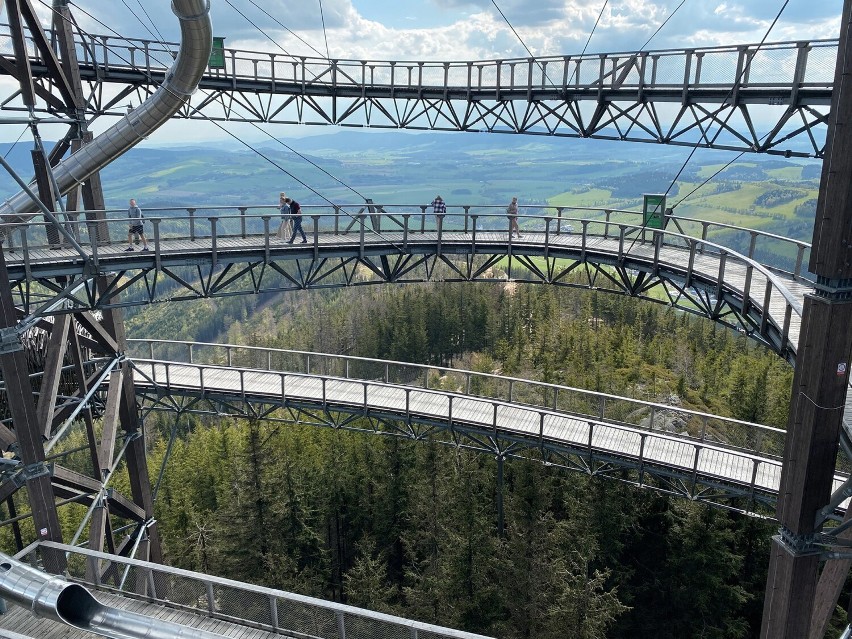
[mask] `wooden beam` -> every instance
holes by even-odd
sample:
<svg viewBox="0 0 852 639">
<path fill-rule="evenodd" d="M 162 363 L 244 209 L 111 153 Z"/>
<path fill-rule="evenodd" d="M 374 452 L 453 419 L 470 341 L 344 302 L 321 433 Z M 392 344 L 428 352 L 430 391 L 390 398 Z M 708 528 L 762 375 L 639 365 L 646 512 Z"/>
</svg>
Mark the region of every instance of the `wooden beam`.
<svg viewBox="0 0 852 639">
<path fill-rule="evenodd" d="M 29 378 L 29 373 L 25 354 L 23 349 L 0 355 L 0 359 L 9 407 L 18 440 L 20 459 L 26 465 L 37 469 L 45 464 L 45 453 L 42 438 L 42 430 L 37 420 L 35 403 Z M 39 540 L 62 542 L 62 532 L 56 509 L 55 500 L 49 475 L 45 473 L 33 473 L 26 481 L 37 536 Z M 0 328 L 14 329 L 17 323 L 16 314 L 5 258 L 5 250 L 0 246 Z M 64 555 L 60 553 L 48 553 L 45 568 L 50 572 L 62 572 L 65 566 Z"/>
<path fill-rule="evenodd" d="M 29 0 L 19 0 L 21 14 L 29 28 L 31 37 L 40 54 L 41 59 L 47 68 L 51 79 L 59 91 L 66 103 L 66 110 L 73 112 L 80 106 L 72 85 L 68 80 L 62 66 L 57 59 L 50 42 L 47 40 L 44 28 L 31 5 Z"/>
<path fill-rule="evenodd" d="M 103 477 L 112 464 L 115 451 L 116 435 L 118 430 L 119 414 L 119 407 L 123 384 L 124 371 L 120 368 L 112 372 L 108 387 L 106 404 L 102 420 L 102 431 L 99 449 L 100 471 Z"/>
<path fill-rule="evenodd" d="M 35 95 L 33 79 L 21 17 L 21 11 L 20 0 L 5 0 L 11 36 L 18 72 L 17 78 L 19 82 L 21 93 L 25 105 L 31 110 L 35 107 Z"/>
<path fill-rule="evenodd" d="M 49 439 L 53 423 L 53 417 L 55 402 L 59 387 L 66 350 L 68 344 L 67 337 L 72 318 L 68 315 L 55 316 L 54 329 L 50 335 L 48 342 L 44 368 L 37 407 L 37 422 L 43 426 L 43 438 Z"/>
<path fill-rule="evenodd" d="M 761 639 L 801 639 L 807 637 L 814 626 L 823 624 L 825 619 L 817 619 L 815 610 L 820 552 L 812 537 L 818 524 L 817 514 L 830 500 L 852 354 L 852 241 L 852 78 L 845 72 L 852 64 L 852 0 L 844 0 L 828 130 L 809 268 L 817 277 L 816 294 L 805 297 L 792 391 L 777 511 L 781 529 L 773 539 L 764 605 Z M 824 588 L 819 606 L 820 614 L 835 607 L 824 598 L 830 593 Z"/>
<path fill-rule="evenodd" d="M 39 84 L 35 83 L 33 86 L 36 95 L 47 103 L 51 107 L 57 110 L 62 110 L 66 107 L 63 102 Z M 21 72 L 16 64 L 4 56 L 0 56 L 0 68 L 8 74 L 21 81 Z"/>
<path fill-rule="evenodd" d="M 119 348 L 116 341 L 110 333 L 99 320 L 94 317 L 91 312 L 76 313 L 75 317 L 77 321 L 92 337 L 96 341 L 110 354 L 114 354 L 119 352 Z"/>
</svg>

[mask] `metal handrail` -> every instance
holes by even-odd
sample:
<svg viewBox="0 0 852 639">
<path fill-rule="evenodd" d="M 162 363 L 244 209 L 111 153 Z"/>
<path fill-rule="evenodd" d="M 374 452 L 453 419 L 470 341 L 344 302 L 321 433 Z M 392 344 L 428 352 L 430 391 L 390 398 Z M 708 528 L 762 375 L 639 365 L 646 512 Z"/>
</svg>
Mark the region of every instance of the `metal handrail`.
<svg viewBox="0 0 852 639">
<path fill-rule="evenodd" d="M 136 385 L 168 390 L 172 394 L 182 390 L 246 399 L 252 398 L 306 401 L 324 406 L 348 407 L 355 411 L 384 409 L 414 421 L 449 423 L 458 431 L 466 426 L 535 444 L 588 450 L 595 456 L 629 457 L 642 466 L 663 468 L 680 472 L 697 482 L 699 477 L 729 482 L 740 487 L 750 495 L 777 492 L 782 460 L 722 443 L 712 443 L 656 431 L 650 432 L 626 425 L 593 419 L 574 419 L 573 426 L 581 430 L 571 439 L 561 431 L 551 432 L 550 419 L 571 419 L 570 415 L 553 410 L 486 398 L 466 397 L 455 392 L 432 389 L 408 389 L 404 386 L 377 381 L 341 378 L 330 375 L 297 373 L 234 368 L 218 365 L 193 364 L 135 359 Z M 292 391 L 293 379 L 317 381 L 320 385 L 320 397 Z M 336 399 L 328 389 L 334 382 L 356 384 L 361 387 L 357 394 L 345 393 L 346 399 Z M 471 402 L 477 403 L 480 410 L 488 413 L 488 420 L 482 421 L 473 416 L 461 417 L 453 408 L 463 402 L 467 413 L 474 410 Z M 385 393 L 388 389 L 402 390 L 405 395 L 404 404 L 387 407 Z M 269 376 L 276 380 L 274 392 L 266 384 L 256 387 L 247 385 L 246 378 L 250 376 L 254 382 L 261 376 Z M 524 421 L 517 411 L 523 411 L 537 423 L 534 429 L 504 425 L 505 420 L 514 425 Z M 442 398 L 444 407 L 430 403 L 426 408 L 421 400 L 425 398 Z M 684 445 L 691 449 L 688 455 L 666 452 Z M 234 386 L 223 381 L 223 375 L 237 378 L 240 385 Z M 188 370 L 197 372 L 188 380 L 180 374 Z M 210 412 L 194 406 L 186 412 Z M 378 395 L 376 403 L 370 402 L 374 392 Z M 846 476 L 839 476 L 835 483 L 841 483 Z"/>
<path fill-rule="evenodd" d="M 667 230 L 652 231 L 660 233 L 663 240 L 676 240 L 680 246 L 688 245 L 690 241 L 699 241 L 699 252 L 711 251 L 724 252 L 733 258 L 741 257 L 759 270 L 786 275 L 805 281 L 814 281 L 801 269 L 810 244 L 771 233 L 687 217 L 671 216 L 674 221 L 701 224 L 703 231 L 700 238 Z M 224 206 L 166 207 L 147 209 L 145 220 L 161 233 L 160 224 L 181 228 L 189 227 L 189 235 L 181 239 L 194 240 L 205 236 L 205 220 L 210 223 L 210 234 L 216 233 L 219 238 L 254 235 L 271 230 L 263 223 L 264 217 L 271 223 L 278 218 L 278 207 L 266 204 Z M 437 222 L 428 205 L 388 204 L 384 205 L 359 204 L 355 205 L 303 205 L 305 215 L 314 221 L 317 231 L 350 230 L 356 225 L 385 227 L 385 231 L 404 230 L 411 234 L 437 230 Z M 624 220 L 642 216 L 638 211 L 602 208 L 530 205 L 519 207 L 523 211 L 554 211 L 556 215 L 520 215 L 518 220 L 543 227 L 546 223 L 548 233 L 555 235 L 575 233 L 575 227 L 581 227 L 584 234 L 602 225 L 603 237 L 614 237 L 609 234 L 621 226 L 629 234 L 652 233 L 640 223 L 628 223 Z M 489 223 L 491 230 L 500 229 L 505 217 L 505 206 L 489 204 L 464 205 L 448 205 L 446 214 L 440 217 L 444 230 L 473 232 L 477 224 Z M 106 219 L 96 222 L 86 219 L 84 211 L 68 212 L 65 224 L 82 244 L 90 245 L 96 239 L 107 235 L 97 228 L 112 228 L 117 224 L 129 224 L 126 209 L 107 211 Z M 789 245 L 796 256 L 795 267 L 788 269 L 777 266 L 765 266 L 754 260 L 758 239 Z M 43 223 L 33 221 L 7 230 L 11 238 L 7 245 L 11 251 L 26 245 L 32 249 L 49 247 L 43 229 Z M 740 232 L 748 236 L 749 251 L 745 254 L 708 239 L 709 228 Z M 238 227 L 229 233 L 219 224 L 238 223 Z M 565 217 L 564 211 L 585 212 L 583 216 Z M 171 212 L 186 212 L 187 216 L 151 215 Z M 26 241 L 14 238 L 14 231 L 28 235 Z M 116 237 L 121 238 L 127 233 L 123 226 Z M 219 212 L 236 211 L 228 216 Z M 416 219 L 420 225 L 408 225 Z"/>
<path fill-rule="evenodd" d="M 525 405 L 608 422 L 636 428 L 636 424 L 626 421 L 624 416 L 642 410 L 648 413 L 648 430 L 653 432 L 656 418 L 662 415 L 676 414 L 700 428 L 697 435 L 686 435 L 687 438 L 701 442 L 711 441 L 720 446 L 748 450 L 779 459 L 783 451 L 785 431 L 777 428 L 669 405 L 551 383 L 462 369 L 371 358 L 294 350 L 175 340 L 129 339 L 131 360 L 168 365 L 159 352 L 169 345 L 181 347 L 169 351 L 167 357 L 175 358 L 185 353 L 185 364 L 224 367 L 235 366 L 243 353 L 260 354 L 246 369 L 280 373 L 273 366 L 274 359 L 295 356 L 305 363 L 302 371 L 292 371 L 293 360 L 289 358 L 287 374 L 315 374 L 310 369 L 335 370 L 340 374 L 328 376 L 351 380 L 376 381 L 374 368 L 372 378 L 359 377 L 357 363 L 376 366 L 384 383 L 405 378 L 406 386 L 446 392 L 441 389 L 430 388 L 430 373 L 449 374 L 461 377 L 464 383 L 463 390 L 452 391 L 457 395 L 505 401 L 507 405 Z M 721 440 L 713 434 L 719 430 L 744 432 L 742 442 L 752 439 L 765 444 L 774 442 L 777 453 L 761 451 Z M 483 380 L 506 391 L 502 394 L 473 393 L 470 389 L 482 387 L 477 380 Z M 210 362 L 199 363 L 196 357 L 205 349 L 213 351 Z M 584 413 L 580 410 L 583 401 L 595 407 L 595 412 Z M 606 411 L 614 405 L 619 406 L 623 415 L 617 417 Z M 749 437 L 750 432 L 759 434 Z"/>
<path fill-rule="evenodd" d="M 260 80 L 274 79 L 277 83 L 296 82 L 307 84 L 346 85 L 358 86 L 368 79 L 375 85 L 405 87 L 465 87 L 500 90 L 548 88 L 554 85 L 576 89 L 583 87 L 642 88 L 647 91 L 659 87 L 682 86 L 685 82 L 691 87 L 726 87 L 738 80 L 738 85 L 765 88 L 795 85 L 799 87 L 830 87 L 833 82 L 833 64 L 817 79 L 810 77 L 824 70 L 814 70 L 807 54 L 815 49 L 828 49 L 827 57 L 835 58 L 837 39 L 802 42 L 788 41 L 760 44 L 728 45 L 690 49 L 664 49 L 637 52 L 631 51 L 465 61 L 352 59 L 336 59 L 229 48 L 224 49 L 226 69 L 209 71 L 214 74 Z M 97 63 L 107 69 L 144 69 L 146 73 L 163 71 L 177 45 L 150 40 L 90 34 L 76 40 L 81 65 Z M 786 55 L 802 56 L 802 64 L 771 65 L 772 74 L 784 73 L 790 78 L 780 82 L 761 82 L 755 70 L 754 56 L 767 56 L 779 51 Z M 797 67 L 803 70 L 799 79 L 794 73 Z M 735 77 L 738 67 L 745 71 Z M 723 62 L 717 62 L 719 56 L 724 56 Z M 35 57 L 39 53 L 30 47 Z M 125 52 L 117 56 L 116 49 Z"/>
<path fill-rule="evenodd" d="M 346 636 L 347 629 L 355 637 L 357 630 L 350 628 L 353 624 L 363 633 L 365 622 L 380 628 L 393 627 L 400 633 L 416 639 L 419 635 L 443 639 L 491 639 L 484 636 L 297 594 L 135 559 L 53 542 L 34 542 L 15 556 L 20 560 L 38 563 L 41 552 L 63 552 L 67 558 L 66 577 L 78 583 L 84 583 L 102 591 L 140 599 L 171 608 L 183 609 L 208 617 L 287 634 L 291 632 L 320 639 L 338 639 Z M 136 578 L 121 586 L 101 577 L 110 563 L 121 568 L 133 568 Z M 244 601 L 266 606 L 266 622 L 261 622 L 239 613 L 245 610 Z M 317 619 L 326 614 L 331 622 L 324 630 L 317 624 L 308 628 L 302 625 L 306 619 Z M 233 593 L 236 601 L 225 601 Z M 286 614 L 291 610 L 305 614 Z M 227 610 L 222 608 L 228 602 Z"/>
</svg>

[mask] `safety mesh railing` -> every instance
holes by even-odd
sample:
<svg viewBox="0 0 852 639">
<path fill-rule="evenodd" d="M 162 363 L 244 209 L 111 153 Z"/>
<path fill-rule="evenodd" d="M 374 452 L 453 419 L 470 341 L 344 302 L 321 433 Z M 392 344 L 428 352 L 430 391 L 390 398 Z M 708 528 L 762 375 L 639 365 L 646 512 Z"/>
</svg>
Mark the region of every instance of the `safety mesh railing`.
<svg viewBox="0 0 852 639">
<path fill-rule="evenodd" d="M 242 626 L 276 632 L 283 635 L 307 636 L 313 639 L 490 639 L 486 636 L 456 630 L 277 590 L 152 563 L 52 542 L 38 542 L 19 553 L 18 558 L 38 568 L 42 566 L 45 551 L 58 550 L 67 554 L 65 578 L 95 590 L 142 600 L 159 607 L 174 608 Z M 153 607 L 146 612 L 157 617 Z"/>
</svg>

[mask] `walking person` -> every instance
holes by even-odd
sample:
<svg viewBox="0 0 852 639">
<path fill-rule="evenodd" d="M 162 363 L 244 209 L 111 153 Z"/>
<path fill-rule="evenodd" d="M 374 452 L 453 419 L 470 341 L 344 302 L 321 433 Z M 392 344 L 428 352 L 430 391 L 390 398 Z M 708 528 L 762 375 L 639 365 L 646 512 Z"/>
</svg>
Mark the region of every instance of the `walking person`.
<svg viewBox="0 0 852 639">
<path fill-rule="evenodd" d="M 141 240 L 143 244 L 142 251 L 149 251 L 147 240 L 144 235 L 142 210 L 138 207 L 135 199 L 129 199 L 128 217 L 130 221 L 128 233 L 128 246 L 124 251 L 134 251 L 133 242 L 134 236 Z"/>
<path fill-rule="evenodd" d="M 517 219 L 518 215 L 518 208 L 517 197 L 513 197 L 511 202 L 508 206 L 506 210 L 510 225 L 509 233 L 511 239 L 513 235 L 513 232 L 517 232 L 517 237 L 521 238 L 520 232 Z"/>
<path fill-rule="evenodd" d="M 287 201 L 285 192 L 281 192 L 279 199 L 279 209 L 281 216 L 281 222 L 277 231 L 276 238 L 283 240 L 290 235 L 292 231 L 291 208 Z"/>
<path fill-rule="evenodd" d="M 287 243 L 292 244 L 296 237 L 297 233 L 301 234 L 302 239 L 302 243 L 306 243 L 307 239 L 304 231 L 302 227 L 302 217 L 300 204 L 291 198 L 285 196 L 284 201 L 290 208 L 290 217 L 293 223 L 293 228 L 291 238 Z"/>
</svg>

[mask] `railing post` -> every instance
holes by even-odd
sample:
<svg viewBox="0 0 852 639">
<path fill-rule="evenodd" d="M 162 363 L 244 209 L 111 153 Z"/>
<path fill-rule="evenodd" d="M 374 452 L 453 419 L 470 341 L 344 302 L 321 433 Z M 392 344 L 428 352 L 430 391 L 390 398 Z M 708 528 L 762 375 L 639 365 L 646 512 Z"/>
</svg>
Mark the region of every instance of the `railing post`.
<svg viewBox="0 0 852 639">
<path fill-rule="evenodd" d="M 195 216 L 196 208 L 188 208 L 187 210 L 189 215 L 190 237 L 190 241 L 195 241 Z"/>
<path fill-rule="evenodd" d="M 699 248 L 698 253 L 703 254 L 705 249 L 704 242 L 707 238 L 709 226 L 709 222 L 702 221 L 702 233 L 701 238 L 702 242 Z"/>
<path fill-rule="evenodd" d="M 155 262 L 155 267 L 157 271 L 161 271 L 161 257 L 160 234 L 160 226 L 161 218 L 151 218 L 153 229 L 153 238 Z"/>
<path fill-rule="evenodd" d="M 358 216 L 359 226 L 360 224 L 359 233 L 359 256 L 362 260 L 364 257 L 365 230 L 365 219 L 366 215 L 363 213 L 359 213 Z"/>
<path fill-rule="evenodd" d="M 797 253 L 796 263 L 794 271 L 794 277 L 798 279 L 801 277 L 801 270 L 803 262 L 804 253 L 807 248 L 803 245 L 799 245 Z"/>
<path fill-rule="evenodd" d="M 472 224 L 472 254 L 476 254 L 476 244 L 477 222 L 478 216 L 474 214 L 471 216 Z"/>
<path fill-rule="evenodd" d="M 318 214 L 311 214 L 310 216 L 313 221 L 313 233 L 314 255 L 314 259 L 317 260 L 318 258 L 319 234 L 319 220 L 321 216 Z"/>
<path fill-rule="evenodd" d="M 334 215 L 334 232 L 336 236 L 339 232 L 339 220 L 341 207 L 338 205 L 333 205 Z"/>
<path fill-rule="evenodd" d="M 217 263 L 217 225 L 218 217 L 210 217 L 209 220 L 211 224 L 211 254 L 212 266 L 216 267 Z"/>
<path fill-rule="evenodd" d="M 207 596 L 207 604 L 208 614 L 212 617 L 215 613 L 215 597 L 214 593 L 213 584 L 211 581 L 205 581 L 206 592 Z"/>
<path fill-rule="evenodd" d="M 557 218 L 556 233 L 558 236 L 561 232 L 561 226 L 563 207 L 561 207 L 557 206 L 556 208 L 557 214 Z"/>
<path fill-rule="evenodd" d="M 238 207 L 240 214 L 241 232 L 241 236 L 244 240 L 247 236 L 246 223 L 246 215 L 247 207 Z"/>
<path fill-rule="evenodd" d="M 336 612 L 338 631 L 339 636 L 338 639 L 346 639 L 346 630 L 344 613 L 341 611 Z"/>
<path fill-rule="evenodd" d="M 439 257 L 441 256 L 442 246 L 442 239 L 443 221 L 446 214 L 436 214 L 437 234 L 437 251 L 436 255 Z"/>
<path fill-rule="evenodd" d="M 271 216 L 263 215 L 262 217 L 264 229 L 264 263 L 268 263 L 270 255 L 270 239 L 269 235 L 270 227 L 270 222 Z"/>
<path fill-rule="evenodd" d="M 420 232 L 421 234 L 425 233 L 425 221 L 427 205 L 420 205 L 421 211 L 421 225 Z"/>
<path fill-rule="evenodd" d="M 550 226 L 551 218 L 546 216 L 545 221 L 545 236 L 544 255 L 544 259 L 547 260 L 549 256 L 549 244 Z"/>
<path fill-rule="evenodd" d="M 463 205 L 464 217 L 464 233 L 467 234 L 469 229 L 468 224 L 470 205 Z"/>
<path fill-rule="evenodd" d="M 402 215 L 404 227 L 403 225 L 403 249 L 407 251 L 408 245 L 409 222 L 410 214 L 404 212 Z"/>
</svg>

